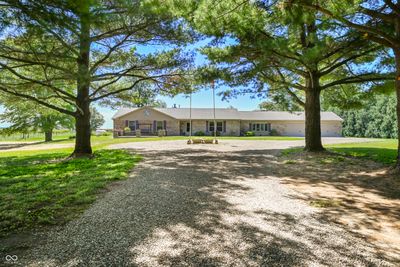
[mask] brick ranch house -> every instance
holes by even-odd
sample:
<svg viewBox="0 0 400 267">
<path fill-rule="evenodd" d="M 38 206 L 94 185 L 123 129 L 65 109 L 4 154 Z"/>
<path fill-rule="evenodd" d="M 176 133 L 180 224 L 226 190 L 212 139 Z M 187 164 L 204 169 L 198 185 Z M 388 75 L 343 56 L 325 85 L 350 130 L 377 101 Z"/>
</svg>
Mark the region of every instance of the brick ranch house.
<svg viewBox="0 0 400 267">
<path fill-rule="evenodd" d="M 224 136 L 239 136 L 248 131 L 252 131 L 257 135 L 269 135 L 272 129 L 276 130 L 280 135 L 289 136 L 304 136 L 305 132 L 305 119 L 304 112 L 253 111 L 241 111 L 231 108 L 218 108 L 216 111 L 216 127 L 218 132 Z M 143 107 L 141 108 L 122 108 L 113 116 L 114 130 L 114 137 L 129 135 L 140 129 L 142 135 L 156 135 L 159 130 L 166 130 L 166 134 L 170 136 L 189 135 L 190 131 L 190 108 L 163 108 Z M 212 135 L 214 130 L 213 113 L 213 108 L 192 108 L 192 135 L 200 131 L 208 135 Z M 333 112 L 321 112 L 321 132 L 323 137 L 336 137 L 341 136 L 342 124 L 342 119 Z M 131 129 L 130 133 L 123 131 L 127 126 Z"/>
</svg>

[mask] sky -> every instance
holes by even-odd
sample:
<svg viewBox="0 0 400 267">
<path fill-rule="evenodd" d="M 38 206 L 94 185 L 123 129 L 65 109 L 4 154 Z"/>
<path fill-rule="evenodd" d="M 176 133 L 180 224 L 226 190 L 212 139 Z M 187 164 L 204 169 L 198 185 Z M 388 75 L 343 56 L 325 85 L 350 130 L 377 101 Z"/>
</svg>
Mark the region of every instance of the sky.
<svg viewBox="0 0 400 267">
<path fill-rule="evenodd" d="M 251 95 L 242 96 L 232 99 L 223 101 L 220 97 L 216 95 L 216 108 L 225 108 L 232 106 L 240 110 L 253 110 L 258 108 L 258 104 L 263 101 L 263 99 L 251 98 Z M 192 94 L 192 108 L 213 108 L 212 97 L 212 90 L 204 89 Z M 207 64 L 207 59 L 197 51 L 198 47 L 207 46 L 211 40 L 209 39 L 205 39 L 193 44 L 189 45 L 185 48 L 186 52 L 194 52 L 194 57 L 195 65 L 199 66 L 200 65 Z M 167 105 L 167 107 L 171 107 L 175 104 L 179 107 L 189 107 L 189 100 L 185 95 L 181 94 L 172 98 L 167 96 L 160 96 L 156 99 L 164 101 Z M 95 104 L 96 109 L 104 116 L 105 122 L 101 128 L 109 129 L 113 128 L 112 117 L 117 111 L 116 109 L 99 106 Z M 168 50 L 172 48 L 172 46 L 154 45 L 152 46 L 145 46 L 137 47 L 137 51 L 142 54 L 146 54 Z M 218 87 L 216 83 L 216 94 L 228 88 L 225 86 Z M 230 39 L 225 42 L 232 45 L 236 41 Z M 0 122 L 0 127 L 7 127 L 8 124 Z M 0 115 L 4 110 L 0 105 Z"/>
<path fill-rule="evenodd" d="M 249 96 L 240 96 L 234 99 L 230 99 L 229 101 L 222 101 L 220 97 L 216 96 L 216 108 L 226 108 L 232 106 L 240 110 L 253 110 L 258 108 L 258 104 L 264 100 L 261 99 L 253 99 Z M 212 97 L 212 90 L 202 90 L 192 95 L 192 108 L 213 108 Z M 185 108 L 190 107 L 189 100 L 186 96 L 181 94 L 173 98 L 169 97 L 158 97 L 158 99 L 167 103 L 167 107 L 172 107 L 175 103 L 178 107 Z M 112 117 L 117 111 L 116 109 L 106 108 L 97 106 L 98 111 L 104 116 L 105 122 L 102 128 L 107 128 L 105 129 L 113 128 L 112 121 Z M 216 93 L 222 89 L 216 88 Z"/>
<path fill-rule="evenodd" d="M 223 101 L 217 94 L 228 88 L 225 86 L 219 86 L 216 83 L 216 108 L 225 108 L 232 106 L 240 110 L 253 110 L 258 108 L 259 103 L 266 99 L 253 99 L 250 95 L 242 96 L 238 96 L 237 98 Z M 205 89 L 192 94 L 192 108 L 213 108 L 212 97 L 212 90 L 208 89 Z M 211 39 L 207 38 L 185 48 L 186 52 L 195 52 L 194 60 L 196 66 L 207 64 L 207 59 L 196 50 L 199 48 L 208 45 Z M 177 106 L 183 108 L 189 108 L 189 98 L 185 95 L 181 94 L 171 98 L 172 97 L 161 96 L 156 99 L 164 101 L 167 105 L 167 107 L 171 107 L 175 104 Z M 112 128 L 112 116 L 118 111 L 114 109 L 95 106 L 103 115 L 106 121 L 102 128 Z M 170 49 L 170 47 L 162 46 L 148 46 L 146 47 L 139 47 L 138 51 L 143 54 L 152 53 L 157 51 Z M 236 42 L 232 39 L 225 39 L 225 44 L 233 44 Z"/>
</svg>

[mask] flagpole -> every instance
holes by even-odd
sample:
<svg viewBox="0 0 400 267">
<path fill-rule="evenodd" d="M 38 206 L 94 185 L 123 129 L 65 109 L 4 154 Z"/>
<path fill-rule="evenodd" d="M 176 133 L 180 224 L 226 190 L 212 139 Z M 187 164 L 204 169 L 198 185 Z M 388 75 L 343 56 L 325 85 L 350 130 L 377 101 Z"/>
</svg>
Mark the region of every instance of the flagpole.
<svg viewBox="0 0 400 267">
<path fill-rule="evenodd" d="M 215 85 L 214 81 L 212 81 L 212 82 L 211 86 L 212 84 L 213 101 L 213 109 L 214 125 L 214 143 L 216 143 L 216 127 L 217 129 L 216 120 L 216 115 L 215 98 Z"/>
<path fill-rule="evenodd" d="M 192 138 L 192 91 L 190 91 L 190 141 Z"/>
</svg>

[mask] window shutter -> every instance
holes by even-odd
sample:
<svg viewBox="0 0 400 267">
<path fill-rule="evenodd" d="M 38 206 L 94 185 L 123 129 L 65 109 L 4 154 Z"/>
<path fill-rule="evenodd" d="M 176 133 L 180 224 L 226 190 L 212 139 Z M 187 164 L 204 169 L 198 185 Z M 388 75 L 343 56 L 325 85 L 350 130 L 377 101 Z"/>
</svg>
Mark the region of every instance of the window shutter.
<svg viewBox="0 0 400 267">
<path fill-rule="evenodd" d="M 223 121 L 223 132 L 226 132 L 226 121 Z"/>
<path fill-rule="evenodd" d="M 140 121 L 136 120 L 136 127 L 135 128 L 136 130 L 139 129 L 139 122 Z"/>
<path fill-rule="evenodd" d="M 157 131 L 157 127 L 156 129 L 157 125 L 157 121 L 155 119 L 153 122 L 153 132 L 156 132 Z"/>
<path fill-rule="evenodd" d="M 249 131 L 252 131 L 252 123 L 249 123 Z"/>
<path fill-rule="evenodd" d="M 125 120 L 125 127 L 128 127 L 129 125 L 129 121 L 127 120 Z"/>
<path fill-rule="evenodd" d="M 168 121 L 164 120 L 163 125 L 163 129 L 166 130 L 167 126 L 167 122 Z"/>
<path fill-rule="evenodd" d="M 209 125 L 207 120 L 206 123 L 206 132 L 210 131 L 207 129 L 209 129 Z"/>
</svg>

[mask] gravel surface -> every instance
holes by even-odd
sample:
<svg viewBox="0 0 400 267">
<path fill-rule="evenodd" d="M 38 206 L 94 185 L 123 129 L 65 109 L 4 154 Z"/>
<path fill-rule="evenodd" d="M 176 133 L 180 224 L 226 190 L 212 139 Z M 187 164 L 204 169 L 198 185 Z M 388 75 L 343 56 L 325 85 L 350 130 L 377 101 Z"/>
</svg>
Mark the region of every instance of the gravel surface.
<svg viewBox="0 0 400 267">
<path fill-rule="evenodd" d="M 285 166 L 276 156 L 280 148 L 299 145 L 299 141 L 278 142 L 266 141 L 235 141 L 231 140 L 217 145 L 187 145 L 180 141 L 154 142 L 123 144 L 118 147 L 138 149 L 145 158 L 134 170 L 130 179 L 114 184 L 106 194 L 92 205 L 79 219 L 71 222 L 61 229 L 49 232 L 45 237 L 47 241 L 44 245 L 28 251 L 26 255 L 19 255 L 19 264 L 31 266 L 258 266 L 391 266 L 390 262 L 378 255 L 374 246 L 337 225 L 323 220 L 319 211 L 298 199 L 296 193 L 280 183 L 279 169 Z"/>
</svg>

